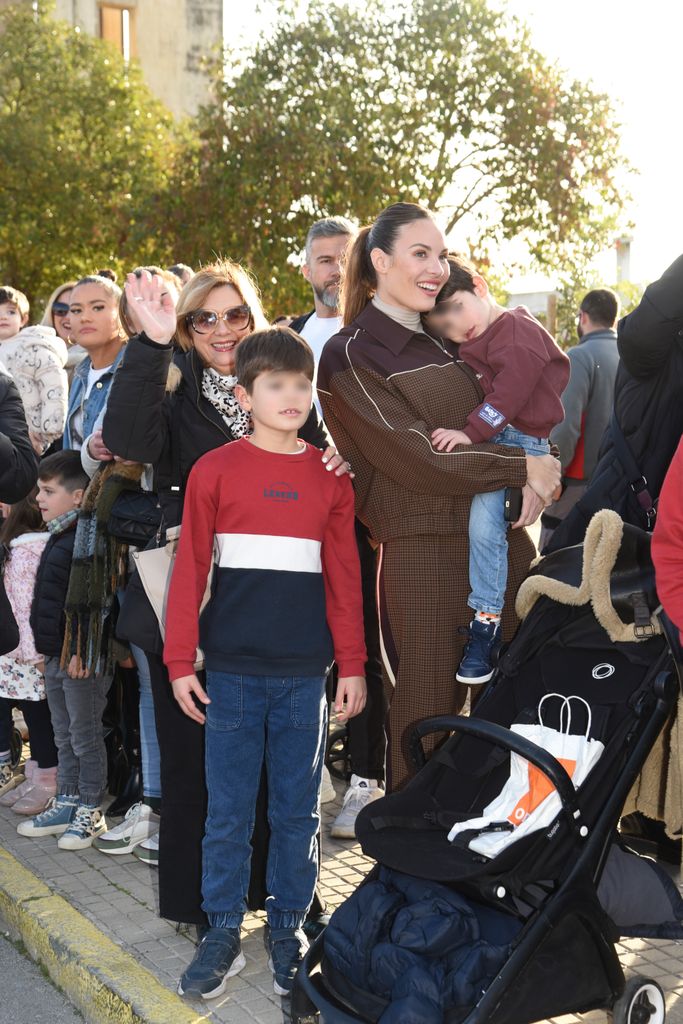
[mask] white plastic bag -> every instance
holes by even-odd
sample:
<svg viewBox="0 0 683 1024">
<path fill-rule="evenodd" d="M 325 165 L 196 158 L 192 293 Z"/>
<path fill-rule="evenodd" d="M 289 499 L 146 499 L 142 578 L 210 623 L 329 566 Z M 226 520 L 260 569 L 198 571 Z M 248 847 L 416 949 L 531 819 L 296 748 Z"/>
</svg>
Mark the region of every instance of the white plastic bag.
<svg viewBox="0 0 683 1024">
<path fill-rule="evenodd" d="M 550 825 L 561 809 L 561 799 L 546 775 L 520 755 L 511 752 L 510 776 L 499 795 L 484 808 L 482 816 L 455 824 L 448 835 L 449 842 L 464 831 L 477 830 L 481 833 L 470 840 L 468 845 L 471 850 L 492 858 L 523 836 Z M 590 738 L 591 718 L 590 706 L 583 698 L 552 693 L 544 696 L 538 704 L 539 725 L 512 725 L 511 731 L 527 739 L 552 754 L 564 767 L 576 788 L 581 785 L 603 752 L 604 746 L 600 741 Z M 542 724 L 542 705 L 551 697 L 562 701 L 559 731 Z M 585 706 L 587 714 L 586 732 L 580 735 L 570 733 L 572 701 L 578 701 Z M 493 827 L 493 831 L 481 831 Z"/>
</svg>

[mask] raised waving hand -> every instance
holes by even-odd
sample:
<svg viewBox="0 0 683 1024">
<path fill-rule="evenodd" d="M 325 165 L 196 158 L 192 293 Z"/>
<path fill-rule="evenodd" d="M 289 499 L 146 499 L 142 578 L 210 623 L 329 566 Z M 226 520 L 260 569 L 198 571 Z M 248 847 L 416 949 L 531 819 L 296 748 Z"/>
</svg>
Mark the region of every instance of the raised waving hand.
<svg viewBox="0 0 683 1024">
<path fill-rule="evenodd" d="M 139 276 L 128 273 L 125 288 L 130 318 L 135 328 L 144 331 L 148 338 L 160 344 L 168 344 L 176 332 L 176 318 L 174 297 L 160 277 L 143 270 Z"/>
</svg>

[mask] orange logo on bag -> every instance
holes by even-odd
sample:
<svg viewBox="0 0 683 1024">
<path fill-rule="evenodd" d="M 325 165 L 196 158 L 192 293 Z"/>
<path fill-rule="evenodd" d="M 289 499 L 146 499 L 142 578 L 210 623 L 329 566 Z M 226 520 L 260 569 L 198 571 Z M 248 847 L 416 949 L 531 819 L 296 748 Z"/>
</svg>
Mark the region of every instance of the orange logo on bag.
<svg viewBox="0 0 683 1024">
<path fill-rule="evenodd" d="M 527 763 L 529 789 L 520 799 L 508 818 L 509 822 L 516 826 L 520 825 L 528 815 L 537 809 L 550 793 L 554 790 L 554 786 L 546 775 L 534 765 Z M 576 760 L 558 758 L 559 762 L 563 766 L 571 779 L 576 767 Z"/>
</svg>

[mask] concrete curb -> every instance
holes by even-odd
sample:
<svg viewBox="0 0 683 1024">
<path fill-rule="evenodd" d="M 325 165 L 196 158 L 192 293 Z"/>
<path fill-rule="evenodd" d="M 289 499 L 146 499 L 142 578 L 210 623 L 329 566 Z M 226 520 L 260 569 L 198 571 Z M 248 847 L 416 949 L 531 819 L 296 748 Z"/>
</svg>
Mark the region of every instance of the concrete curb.
<svg viewBox="0 0 683 1024">
<path fill-rule="evenodd" d="M 6 851 L 0 848 L 0 915 L 21 939 L 34 960 L 45 968 L 53 981 L 82 1013 L 90 1024 L 199 1024 L 209 1018 L 192 1009 L 176 995 L 163 987 L 157 979 L 114 943 L 61 897 L 53 892 Z"/>
</svg>

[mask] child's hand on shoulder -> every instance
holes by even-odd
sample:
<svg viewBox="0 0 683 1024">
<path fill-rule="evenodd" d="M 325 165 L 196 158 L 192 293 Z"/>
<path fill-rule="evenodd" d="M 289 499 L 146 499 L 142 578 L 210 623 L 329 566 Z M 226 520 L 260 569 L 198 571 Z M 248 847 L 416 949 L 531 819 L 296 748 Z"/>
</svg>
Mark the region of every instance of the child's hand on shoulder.
<svg viewBox="0 0 683 1024">
<path fill-rule="evenodd" d="M 463 431 L 455 430 L 448 430 L 444 428 L 438 428 L 433 431 L 431 436 L 433 445 L 440 451 L 451 452 L 456 445 L 471 445 L 472 441 Z"/>
<path fill-rule="evenodd" d="M 350 677 L 339 677 L 337 685 L 335 703 L 335 710 L 340 721 L 345 721 L 359 714 L 365 706 L 367 693 L 365 678 L 361 676 L 354 676 Z"/>
<path fill-rule="evenodd" d="M 192 695 L 197 697 L 202 704 L 207 705 L 211 702 L 207 694 L 201 685 L 196 674 L 179 677 L 171 682 L 174 696 L 184 714 L 200 724 L 204 724 L 206 716 L 197 706 Z"/>
</svg>

